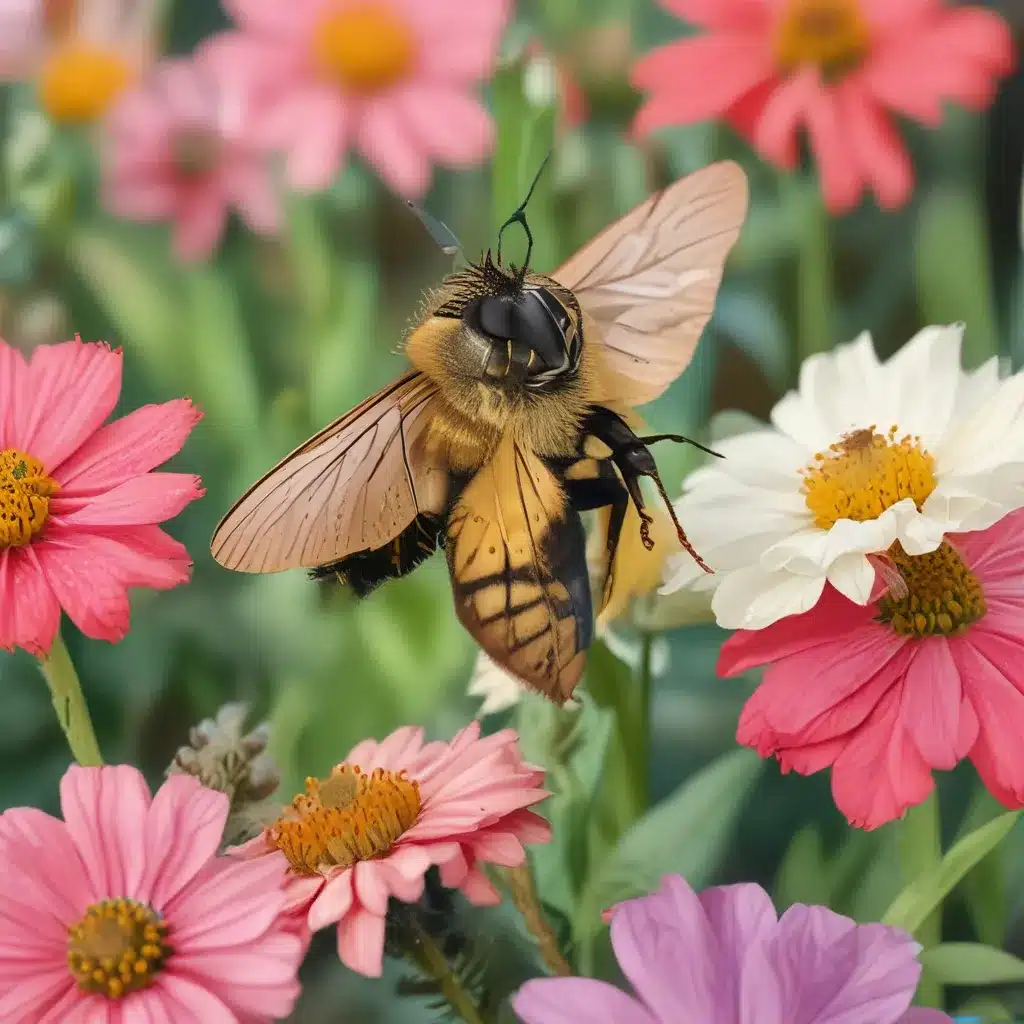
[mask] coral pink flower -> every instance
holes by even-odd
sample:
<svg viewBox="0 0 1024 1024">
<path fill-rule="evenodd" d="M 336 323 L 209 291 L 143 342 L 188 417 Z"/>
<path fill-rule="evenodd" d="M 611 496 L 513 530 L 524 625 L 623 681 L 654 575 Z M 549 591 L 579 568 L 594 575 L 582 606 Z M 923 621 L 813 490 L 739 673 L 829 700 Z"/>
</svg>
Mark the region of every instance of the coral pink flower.
<svg viewBox="0 0 1024 1024">
<path fill-rule="evenodd" d="M 551 834 L 547 820 L 526 809 L 549 795 L 540 788 L 544 772 L 521 761 L 515 731 L 505 730 L 480 740 L 478 723 L 472 723 L 449 742 L 424 743 L 421 728 L 401 727 L 380 743 L 369 739 L 359 743 L 325 780 L 308 779 L 306 790 L 263 835 L 236 849 L 240 857 L 267 857 L 291 867 L 290 909 L 307 915 L 308 926 L 313 932 L 336 922 L 339 958 L 352 969 L 373 977 L 381 975 L 386 913 L 389 897 L 413 903 L 423 895 L 425 872 L 436 864 L 442 885 L 459 889 L 475 905 L 498 904 L 500 897 L 480 867 L 481 862 L 516 867 L 525 861 L 524 843 L 548 842 Z"/>
<path fill-rule="evenodd" d="M 47 652 L 56 634 L 62 607 L 84 634 L 113 642 L 122 639 L 129 626 L 128 587 L 170 588 L 188 580 L 191 562 L 185 548 L 155 525 L 175 516 L 189 503 L 203 494 L 198 477 L 187 474 L 149 472 L 179 450 L 201 414 L 185 399 L 145 406 L 104 426 L 121 392 L 122 355 L 104 344 L 75 341 L 37 347 L 29 359 L 0 339 L 0 648 L 22 647 L 38 656 Z"/>
<path fill-rule="evenodd" d="M 952 769 L 962 758 L 970 758 L 990 792 L 1009 808 L 1024 807 L 1024 618 L 1024 512 L 1009 514 L 987 530 L 950 536 L 937 551 L 911 557 L 899 551 L 890 554 L 906 585 L 905 597 L 888 593 L 867 607 L 854 604 L 829 586 L 815 608 L 755 632 L 737 632 L 723 647 L 717 671 L 731 676 L 759 665 L 769 665 L 762 682 L 741 713 L 737 739 L 765 756 L 776 754 L 784 770 L 809 774 L 831 765 L 833 798 L 852 824 L 872 830 L 926 799 L 934 787 L 931 769 Z"/>
<path fill-rule="evenodd" d="M 233 59 L 223 46 L 213 44 L 203 47 L 192 60 L 169 60 L 159 65 L 145 85 L 124 94 L 109 115 L 109 145 L 104 194 L 107 207 L 120 216 L 140 220 L 171 220 L 174 224 L 174 244 L 178 257 L 185 260 L 206 257 L 222 237 L 230 207 L 235 207 L 253 230 L 269 234 L 279 229 L 280 211 L 271 185 L 266 152 L 255 143 L 251 97 L 232 72 Z"/>
<path fill-rule="evenodd" d="M 724 117 L 769 161 L 790 170 L 798 163 L 798 130 L 805 129 L 819 166 L 825 202 L 835 213 L 853 208 L 865 188 L 874 190 L 882 207 L 895 208 L 906 202 L 914 185 L 911 164 L 891 118 L 895 113 L 935 127 L 941 120 L 944 100 L 955 100 L 972 109 L 984 109 L 992 100 L 996 80 L 1010 71 L 1015 61 L 1008 26 L 996 15 L 976 7 L 948 8 L 942 0 L 659 0 L 667 10 L 706 30 L 701 34 L 666 45 L 643 57 L 634 68 L 633 83 L 650 94 L 634 126 L 641 135 L 664 126 Z"/>
<path fill-rule="evenodd" d="M 298 0 L 277 4 L 259 0 L 224 0 L 242 30 L 233 37 L 238 76 L 261 81 L 272 91 L 263 125 L 267 142 L 288 153 L 287 173 L 294 188 L 310 189 L 326 188 L 339 169 L 349 148 L 355 148 L 391 188 L 406 196 L 419 197 L 429 186 L 432 163 L 463 166 L 481 162 L 493 143 L 493 123 L 472 92 L 473 86 L 491 75 L 508 10 L 508 0 L 431 0 Z"/>
<path fill-rule="evenodd" d="M 295 976 L 307 944 L 286 927 L 282 866 L 269 859 L 245 862 L 216 855 L 229 808 L 228 798 L 181 774 L 168 779 L 153 798 L 140 772 L 131 766 L 70 767 L 61 782 L 62 821 L 33 808 L 17 808 L 0 815 L 0 1010 L 4 1024 L 128 1024 L 151 1021 L 216 1024 L 267 1022 L 288 1015 L 300 989 Z"/>
</svg>

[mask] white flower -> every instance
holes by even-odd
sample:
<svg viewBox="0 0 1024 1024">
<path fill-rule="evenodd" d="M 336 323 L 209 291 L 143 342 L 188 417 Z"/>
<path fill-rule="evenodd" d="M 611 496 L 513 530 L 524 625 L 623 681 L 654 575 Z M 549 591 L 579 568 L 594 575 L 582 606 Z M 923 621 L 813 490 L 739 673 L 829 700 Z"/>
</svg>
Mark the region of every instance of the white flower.
<svg viewBox="0 0 1024 1024">
<path fill-rule="evenodd" d="M 720 626 L 755 629 L 814 607 L 827 581 L 856 603 L 868 604 L 875 582 L 875 568 L 897 540 L 911 556 L 936 550 L 946 533 L 985 529 L 1024 503 L 1024 374 L 1000 380 L 997 358 L 966 374 L 959 364 L 963 325 L 925 328 L 884 364 L 879 363 L 868 333 L 832 352 L 811 356 L 801 367 L 799 390 L 786 395 L 771 412 L 772 426 L 716 443 L 722 456 L 688 476 L 676 510 L 695 547 L 716 572 L 708 577 L 684 555 L 668 561 L 662 594 L 686 587 L 715 588 L 712 606 Z"/>
</svg>

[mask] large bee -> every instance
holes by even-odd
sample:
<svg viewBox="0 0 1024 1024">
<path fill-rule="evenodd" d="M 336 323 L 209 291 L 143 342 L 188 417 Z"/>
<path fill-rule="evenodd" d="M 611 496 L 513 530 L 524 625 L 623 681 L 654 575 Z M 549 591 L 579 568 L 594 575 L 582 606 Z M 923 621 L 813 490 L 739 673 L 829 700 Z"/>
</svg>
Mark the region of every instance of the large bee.
<svg viewBox="0 0 1024 1024">
<path fill-rule="evenodd" d="M 215 560 L 230 569 L 261 574 L 305 566 L 317 577 L 336 576 L 361 597 L 386 580 L 406 575 L 442 545 L 446 556 L 458 618 L 491 658 L 535 689 L 561 703 L 579 682 L 594 629 L 594 613 L 618 603 L 656 539 L 639 481 L 652 478 L 667 507 L 679 541 L 706 570 L 673 513 L 648 445 L 676 435 L 637 436 L 640 422 L 631 409 L 658 397 L 687 366 L 713 307 L 727 256 L 738 236 L 748 204 L 746 177 L 736 164 L 714 164 L 657 193 L 599 235 L 549 277 L 529 269 L 530 249 L 521 268 L 502 263 L 500 234 L 496 253 L 453 273 L 429 296 L 404 345 L 413 368 L 288 455 L 239 500 L 217 528 L 210 547 Z M 598 544 L 603 551 L 604 578 L 592 595 L 581 511 L 598 510 Z M 506 225 L 519 222 L 533 246 L 522 204 Z"/>
</svg>

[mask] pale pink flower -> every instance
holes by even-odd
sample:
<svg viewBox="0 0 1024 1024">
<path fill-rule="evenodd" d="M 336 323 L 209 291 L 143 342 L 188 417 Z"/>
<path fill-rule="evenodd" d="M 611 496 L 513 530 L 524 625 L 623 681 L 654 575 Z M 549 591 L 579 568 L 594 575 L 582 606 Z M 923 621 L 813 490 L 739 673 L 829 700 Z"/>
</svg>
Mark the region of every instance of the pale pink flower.
<svg viewBox="0 0 1024 1024">
<path fill-rule="evenodd" d="M 271 184 L 266 151 L 256 144 L 251 96 L 231 72 L 232 59 L 221 45 L 204 45 L 192 59 L 172 59 L 159 64 L 143 86 L 124 93 L 108 117 L 108 148 L 104 186 L 105 206 L 119 216 L 142 221 L 170 220 L 174 226 L 174 247 L 180 260 L 207 257 L 222 237 L 230 208 L 235 208 L 254 231 L 273 234 L 280 226 L 280 208 Z"/>
<path fill-rule="evenodd" d="M 470 724 L 449 742 L 424 743 L 422 728 L 400 727 L 380 743 L 370 739 L 359 743 L 325 780 L 308 780 L 307 789 L 264 834 L 234 851 L 241 857 L 266 857 L 291 866 L 289 909 L 305 917 L 312 932 L 336 923 L 339 958 L 352 969 L 372 977 L 380 976 L 388 898 L 414 903 L 423 895 L 425 874 L 431 866 L 439 866 L 441 884 L 458 889 L 475 905 L 497 904 L 501 898 L 479 865 L 485 862 L 513 868 L 525 862 L 525 843 L 548 842 L 552 833 L 547 821 L 527 808 L 549 795 L 540 787 L 545 772 L 521 761 L 514 730 L 505 730 L 481 739 L 478 723 Z"/>
<path fill-rule="evenodd" d="M 128 587 L 169 588 L 188 581 L 191 561 L 185 547 L 157 527 L 204 493 L 196 475 L 149 472 L 180 450 L 201 414 L 185 399 L 145 406 L 104 426 L 117 402 L 121 387 L 122 355 L 105 345 L 78 340 L 36 348 L 29 359 L 0 339 L 0 648 L 22 647 L 36 655 L 45 654 L 56 636 L 62 607 L 85 635 L 114 642 L 121 639 L 129 627 Z"/>
<path fill-rule="evenodd" d="M 987 530 L 951 535 L 937 551 L 913 557 L 900 553 L 893 556 L 908 591 L 904 598 L 887 594 L 866 607 L 853 603 L 829 586 L 813 610 L 783 619 L 759 631 L 739 631 L 724 644 L 717 671 L 729 676 L 766 664 L 764 679 L 741 713 L 737 739 L 765 756 L 776 755 L 783 770 L 809 774 L 831 766 L 835 803 L 853 825 L 872 830 L 926 799 L 934 787 L 932 769 L 949 769 L 968 757 L 993 795 L 1009 808 L 1024 807 L 1024 528 L 1024 512 L 1011 512 Z"/>
<path fill-rule="evenodd" d="M 494 123 L 474 94 L 474 87 L 492 74 L 500 37 L 508 16 L 509 0 L 321 0 L 293 0 L 284 4 L 257 0 L 225 0 L 225 5 L 242 30 L 231 37 L 239 77 L 262 82 L 271 92 L 262 126 L 267 143 L 287 153 L 287 175 L 293 187 L 306 190 L 326 188 L 338 172 L 349 149 L 356 149 L 390 187 L 408 197 L 418 197 L 428 189 L 434 163 L 460 167 L 480 163 L 492 147 Z"/>
<path fill-rule="evenodd" d="M 891 115 L 905 116 L 933 128 L 941 122 L 944 102 L 952 99 L 973 110 L 985 109 L 993 98 L 996 80 L 1010 72 L 1015 62 L 1011 33 L 1002 18 L 979 7 L 951 7 L 942 0 L 658 0 L 665 9 L 704 31 L 661 47 L 641 58 L 633 72 L 633 84 L 649 94 L 634 123 L 640 135 L 665 126 L 725 118 L 769 161 L 791 171 L 798 163 L 800 131 L 804 129 L 819 166 L 824 200 L 834 213 L 852 209 L 865 189 L 873 190 L 884 208 L 904 205 L 913 188 L 913 170 Z"/>
<path fill-rule="evenodd" d="M 6 1024 L 132 1024 L 145 1021 L 190 1024 L 255 1024 L 285 1017 L 291 1010 L 299 990 L 296 974 L 306 947 L 303 937 L 290 931 L 284 915 L 283 866 L 274 860 L 244 861 L 216 855 L 230 804 L 225 794 L 204 788 L 190 776 L 172 776 L 152 798 L 142 774 L 132 766 L 70 767 L 61 782 L 62 821 L 33 808 L 14 808 L 0 816 L 0 1019 Z"/>
</svg>

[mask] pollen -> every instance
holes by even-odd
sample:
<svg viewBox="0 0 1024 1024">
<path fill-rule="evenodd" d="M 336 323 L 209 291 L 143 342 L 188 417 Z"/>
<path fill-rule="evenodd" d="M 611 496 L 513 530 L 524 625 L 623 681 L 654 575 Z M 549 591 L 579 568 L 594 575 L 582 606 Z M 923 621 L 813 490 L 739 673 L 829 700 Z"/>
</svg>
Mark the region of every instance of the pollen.
<svg viewBox="0 0 1024 1024">
<path fill-rule="evenodd" d="M 40 461 L 15 449 L 0 450 L 0 550 L 28 545 L 43 529 L 49 517 L 49 498 L 59 490 L 59 485 L 46 474 Z"/>
<path fill-rule="evenodd" d="M 938 635 L 948 636 L 961 634 L 986 613 L 987 605 L 981 584 L 952 545 L 945 541 L 936 551 L 916 556 L 907 555 L 897 541 L 888 554 L 907 585 L 907 595 L 901 598 L 885 597 L 879 603 L 879 620 L 901 635 L 919 637 Z"/>
<path fill-rule="evenodd" d="M 129 899 L 102 901 L 89 906 L 83 918 L 68 929 L 67 962 L 69 970 L 81 990 L 115 1000 L 149 986 L 164 964 L 171 951 L 167 938 L 168 930 L 166 922 L 150 907 Z"/>
<path fill-rule="evenodd" d="M 386 0 L 366 0 L 329 7 L 315 27 L 312 44 L 313 59 L 323 78 L 347 90 L 362 93 L 380 92 L 409 75 L 416 58 L 415 38 L 411 26 Z"/>
<path fill-rule="evenodd" d="M 306 792 L 296 796 L 291 806 L 268 830 L 267 837 L 270 844 L 283 852 L 296 873 L 310 875 L 333 866 L 346 866 L 385 855 L 417 819 L 421 805 L 418 782 L 408 779 L 405 772 L 393 772 L 378 768 L 367 776 L 358 766 L 344 763 L 335 767 L 327 779 L 306 778 Z"/>
<path fill-rule="evenodd" d="M 919 509 L 935 488 L 934 458 L 921 445 L 920 438 L 908 435 L 898 438 L 899 428 L 893 425 L 885 436 L 872 427 L 847 434 L 827 451 L 815 454 L 813 464 L 804 471 L 803 487 L 806 504 L 819 528 L 828 531 L 838 520 L 847 519 L 861 522 L 875 519 L 891 506 L 906 498 L 912 498 Z"/>
<path fill-rule="evenodd" d="M 783 6 L 775 37 L 775 50 L 777 62 L 782 68 L 789 70 L 808 65 L 818 65 L 826 79 L 831 80 L 859 64 L 867 52 L 870 44 L 868 24 L 860 8 L 859 0 L 789 0 Z"/>
<path fill-rule="evenodd" d="M 65 124 L 83 124 L 95 121 L 107 111 L 115 100 L 131 83 L 133 76 L 132 70 L 125 58 L 114 49 L 76 41 L 58 49 L 50 56 L 43 66 L 38 87 L 40 103 L 53 121 Z"/>
</svg>

